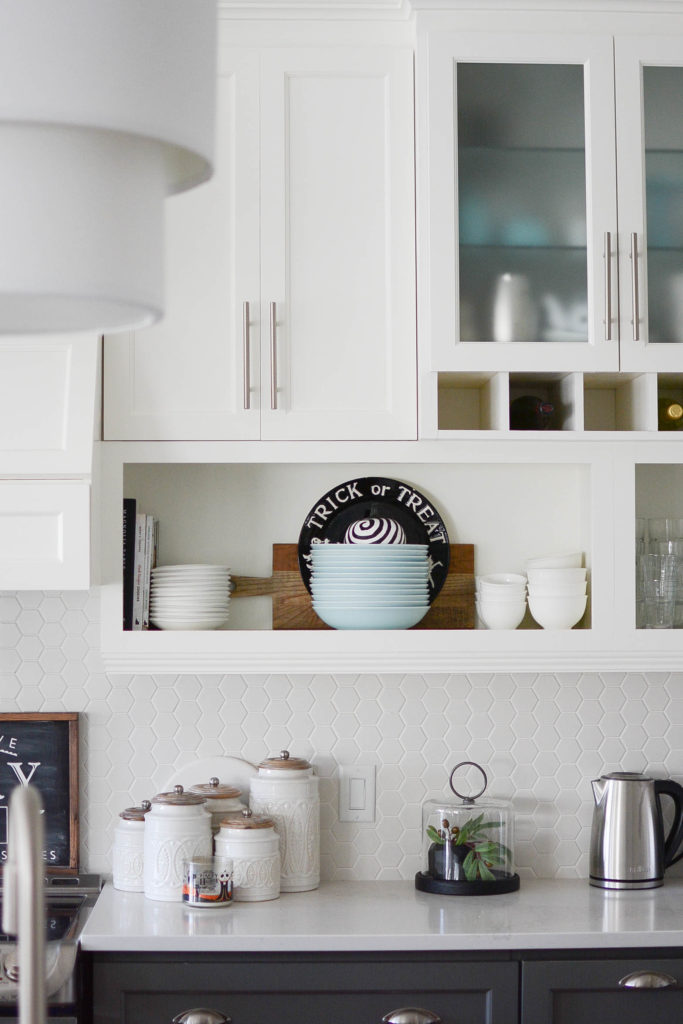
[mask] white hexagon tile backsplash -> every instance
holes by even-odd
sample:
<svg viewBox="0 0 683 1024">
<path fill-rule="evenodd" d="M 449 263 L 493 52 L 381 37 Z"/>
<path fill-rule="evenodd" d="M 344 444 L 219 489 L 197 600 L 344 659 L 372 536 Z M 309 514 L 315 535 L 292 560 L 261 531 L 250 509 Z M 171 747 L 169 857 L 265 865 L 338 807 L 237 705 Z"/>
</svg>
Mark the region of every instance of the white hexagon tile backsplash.
<svg viewBox="0 0 683 1024">
<path fill-rule="evenodd" d="M 489 773 L 491 796 L 513 798 L 516 824 L 515 861 L 521 876 L 586 876 L 592 798 L 589 780 L 609 769 L 645 770 L 683 782 L 683 674 L 571 674 L 351 676 L 106 676 L 99 655 L 99 594 L 91 593 L 21 593 L 0 595 L 0 711 L 81 711 L 81 857 L 83 868 L 110 873 L 113 832 L 120 809 L 156 794 L 176 770 L 202 758 L 228 754 L 256 762 L 286 747 L 313 762 L 320 777 L 322 876 L 327 879 L 411 878 L 420 867 L 421 802 L 446 794 L 450 768 L 461 759 L 479 761 Z M 337 816 L 339 764 L 377 765 L 377 806 L 375 823 L 341 823 Z"/>
</svg>

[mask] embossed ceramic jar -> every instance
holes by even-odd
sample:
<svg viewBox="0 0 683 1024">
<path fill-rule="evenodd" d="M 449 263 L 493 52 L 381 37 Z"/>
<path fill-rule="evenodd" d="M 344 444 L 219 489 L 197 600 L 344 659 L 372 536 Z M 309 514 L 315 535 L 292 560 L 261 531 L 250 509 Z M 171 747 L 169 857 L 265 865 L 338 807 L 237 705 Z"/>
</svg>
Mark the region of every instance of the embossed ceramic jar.
<svg viewBox="0 0 683 1024">
<path fill-rule="evenodd" d="M 144 864 L 144 839 L 145 817 L 151 806 L 150 801 L 144 800 L 140 806 L 127 808 L 120 813 L 114 836 L 113 849 L 113 887 L 119 890 L 133 892 L 142 892 L 144 888 L 143 870 Z"/>
<path fill-rule="evenodd" d="M 230 815 L 240 815 L 246 806 L 240 799 L 240 790 L 236 787 L 221 783 L 217 777 L 212 777 L 207 784 L 195 784 L 190 787 L 190 792 L 200 795 L 205 799 L 212 819 L 212 831 L 214 836 L 219 832 L 222 819 Z"/>
<path fill-rule="evenodd" d="M 153 799 L 151 809 L 146 816 L 144 834 L 144 893 L 147 898 L 166 901 L 181 901 L 183 886 L 183 862 L 194 858 L 211 856 L 213 839 L 211 829 L 211 817 L 206 808 L 206 801 L 198 794 L 184 791 L 179 784 L 173 791 L 157 794 Z"/>
<path fill-rule="evenodd" d="M 216 855 L 231 859 L 233 864 L 233 900 L 246 902 L 271 900 L 280 896 L 280 840 L 271 818 L 253 814 L 252 809 L 245 809 L 241 816 L 232 816 L 225 818 L 215 839 Z"/>
<path fill-rule="evenodd" d="M 280 884 L 282 892 L 308 891 L 318 887 L 320 879 L 320 808 L 317 778 L 309 762 L 304 759 L 292 756 L 285 750 L 276 757 L 268 758 L 259 764 L 257 775 L 250 780 L 250 805 L 253 812 L 267 815 L 274 820 L 276 830 L 280 837 L 281 875 Z"/>
</svg>

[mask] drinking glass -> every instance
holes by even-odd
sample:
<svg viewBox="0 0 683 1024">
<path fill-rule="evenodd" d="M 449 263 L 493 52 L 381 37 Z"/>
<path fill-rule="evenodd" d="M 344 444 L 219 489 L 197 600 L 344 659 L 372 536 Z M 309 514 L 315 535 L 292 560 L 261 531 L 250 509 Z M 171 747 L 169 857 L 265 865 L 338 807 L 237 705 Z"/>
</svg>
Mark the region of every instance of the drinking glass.
<svg viewBox="0 0 683 1024">
<path fill-rule="evenodd" d="M 638 560 L 647 551 L 647 519 L 638 516 L 635 521 L 636 527 L 635 533 L 636 549 L 636 564 L 638 564 Z"/>
<path fill-rule="evenodd" d="M 643 575 L 641 567 L 641 559 L 647 551 L 647 519 L 643 517 L 636 517 L 635 524 L 635 558 L 636 608 L 636 628 L 643 628 L 645 624 L 645 609 L 644 598 Z"/>
<path fill-rule="evenodd" d="M 672 554 L 676 560 L 676 576 L 675 599 L 674 622 L 674 628 L 683 628 L 683 539 L 672 540 L 667 542 L 667 551 L 662 553 Z"/>
<path fill-rule="evenodd" d="M 683 519 L 679 518 L 649 518 L 647 525 L 647 530 L 650 546 L 655 542 L 660 542 L 683 539 Z M 651 547 L 650 550 L 656 550 Z"/>
<path fill-rule="evenodd" d="M 673 628 L 674 622 L 678 560 L 674 554 L 645 554 L 640 561 L 644 596 L 645 628 Z"/>
<path fill-rule="evenodd" d="M 674 621 L 674 628 L 683 628 L 683 539 L 670 540 L 650 541 L 648 548 L 648 553 L 661 556 L 672 555 L 676 560 L 676 587 Z M 644 592 L 640 596 L 644 601 Z M 637 586 L 637 601 L 639 595 Z"/>
</svg>

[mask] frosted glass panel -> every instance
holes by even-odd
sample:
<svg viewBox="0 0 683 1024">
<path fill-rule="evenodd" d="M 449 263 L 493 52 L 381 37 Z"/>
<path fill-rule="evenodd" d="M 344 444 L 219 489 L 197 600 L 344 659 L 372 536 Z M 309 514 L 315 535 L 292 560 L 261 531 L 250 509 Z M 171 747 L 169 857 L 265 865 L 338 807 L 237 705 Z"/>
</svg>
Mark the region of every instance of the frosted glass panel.
<svg viewBox="0 0 683 1024">
<path fill-rule="evenodd" d="M 683 342 L 683 67 L 645 67 L 643 73 L 645 145 L 649 342 Z"/>
<path fill-rule="evenodd" d="M 460 334 L 461 341 L 540 342 L 588 341 L 587 306 L 586 187 L 583 66 L 577 65 L 474 64 L 461 63 L 457 65 Z"/>
</svg>

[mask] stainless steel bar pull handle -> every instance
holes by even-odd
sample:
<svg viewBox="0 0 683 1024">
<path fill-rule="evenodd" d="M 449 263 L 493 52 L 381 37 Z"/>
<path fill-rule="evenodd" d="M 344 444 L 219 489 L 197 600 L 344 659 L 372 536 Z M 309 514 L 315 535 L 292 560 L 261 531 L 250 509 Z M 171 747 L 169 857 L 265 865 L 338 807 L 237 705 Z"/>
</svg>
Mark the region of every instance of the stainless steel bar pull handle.
<svg viewBox="0 0 683 1024">
<path fill-rule="evenodd" d="M 611 232 L 608 231 L 604 233 L 604 245 L 605 277 L 605 341 L 612 341 L 612 261 Z"/>
<path fill-rule="evenodd" d="M 632 285 L 633 341 L 640 341 L 640 311 L 639 294 L 638 235 L 634 231 L 631 235 L 631 246 L 630 250 L 631 268 Z"/>
<path fill-rule="evenodd" d="M 277 410 L 277 316 L 276 301 L 270 302 L 270 344 L 271 394 L 271 410 Z"/>
<path fill-rule="evenodd" d="M 243 301 L 243 308 L 242 324 L 243 344 L 243 405 L 245 410 L 249 410 L 251 406 L 250 397 L 251 390 L 250 345 L 250 306 L 248 301 Z"/>
<path fill-rule="evenodd" d="M 173 1018 L 172 1024 L 231 1024 L 231 1019 L 219 1012 L 208 1008 L 193 1008 L 180 1013 Z"/>
<path fill-rule="evenodd" d="M 620 979 L 618 983 L 620 987 L 632 989 L 667 988 L 679 986 L 677 980 L 672 976 L 663 972 L 653 971 L 636 971 Z"/>
<path fill-rule="evenodd" d="M 436 1014 L 428 1010 L 416 1007 L 407 1007 L 393 1010 L 382 1018 L 382 1024 L 442 1024 L 441 1018 Z"/>
</svg>

